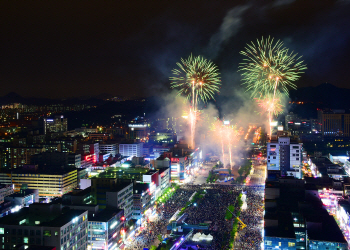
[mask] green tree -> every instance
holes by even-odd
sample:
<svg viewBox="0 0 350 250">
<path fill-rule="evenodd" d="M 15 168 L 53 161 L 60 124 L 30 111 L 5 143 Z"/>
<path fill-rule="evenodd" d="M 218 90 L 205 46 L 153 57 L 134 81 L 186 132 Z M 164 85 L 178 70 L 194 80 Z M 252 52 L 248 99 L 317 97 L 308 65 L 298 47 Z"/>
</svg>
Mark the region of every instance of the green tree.
<svg viewBox="0 0 350 250">
<path fill-rule="evenodd" d="M 161 234 L 157 235 L 158 240 L 161 242 L 162 242 L 162 238 L 163 239 Z"/>
</svg>

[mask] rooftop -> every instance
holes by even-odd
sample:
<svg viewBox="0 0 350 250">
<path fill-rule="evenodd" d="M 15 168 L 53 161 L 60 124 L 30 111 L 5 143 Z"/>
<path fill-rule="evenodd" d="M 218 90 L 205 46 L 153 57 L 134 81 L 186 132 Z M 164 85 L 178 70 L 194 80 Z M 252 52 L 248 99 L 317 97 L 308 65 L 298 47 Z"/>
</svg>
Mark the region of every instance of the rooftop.
<svg viewBox="0 0 350 250">
<path fill-rule="evenodd" d="M 89 218 L 89 221 L 96 221 L 103 222 L 107 222 L 112 219 L 112 217 L 118 214 L 124 210 L 122 209 L 110 209 L 108 208 L 101 211 L 92 218 Z"/>
<path fill-rule="evenodd" d="M 74 218 L 81 215 L 87 210 L 63 209 L 55 212 L 51 212 L 49 207 L 53 204 L 41 203 L 34 203 L 29 207 L 25 207 L 18 211 L 19 212 L 12 213 L 4 217 L 0 218 L 0 225 L 19 225 L 19 222 L 24 221 L 21 225 L 26 226 L 40 226 L 59 227 L 63 226 L 68 223 Z M 31 206 L 37 206 L 48 207 L 48 213 L 33 212 Z M 35 221 L 40 221 L 40 224 L 38 225 L 35 224 Z"/>
</svg>

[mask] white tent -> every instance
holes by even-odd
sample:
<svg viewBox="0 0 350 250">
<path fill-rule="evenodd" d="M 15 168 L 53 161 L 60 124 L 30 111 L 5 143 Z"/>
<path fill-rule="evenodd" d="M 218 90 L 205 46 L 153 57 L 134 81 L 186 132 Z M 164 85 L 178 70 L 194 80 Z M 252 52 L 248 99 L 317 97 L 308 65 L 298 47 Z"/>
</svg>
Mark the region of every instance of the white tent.
<svg viewBox="0 0 350 250">
<path fill-rule="evenodd" d="M 209 234 L 206 236 L 206 240 L 208 241 L 212 241 L 213 240 L 213 236 Z"/>
<path fill-rule="evenodd" d="M 195 234 L 192 239 L 194 241 L 200 241 L 201 233 L 199 233 L 199 232 Z"/>
<path fill-rule="evenodd" d="M 206 235 L 204 234 L 202 234 L 199 238 L 200 241 L 205 240 L 206 240 Z"/>
</svg>

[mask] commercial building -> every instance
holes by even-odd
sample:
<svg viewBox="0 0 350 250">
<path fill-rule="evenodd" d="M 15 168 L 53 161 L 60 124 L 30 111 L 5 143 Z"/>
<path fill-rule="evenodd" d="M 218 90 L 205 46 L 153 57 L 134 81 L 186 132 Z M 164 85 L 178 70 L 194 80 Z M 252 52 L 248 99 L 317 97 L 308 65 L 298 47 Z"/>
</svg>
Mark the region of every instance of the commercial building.
<svg viewBox="0 0 350 250">
<path fill-rule="evenodd" d="M 164 190 L 169 187 L 170 187 L 170 176 L 171 178 L 170 172 L 170 168 L 168 167 L 160 167 L 156 169 L 159 171 L 159 175 L 160 181 L 159 180 L 160 186 L 160 195 L 163 194 Z"/>
<path fill-rule="evenodd" d="M 125 235 L 124 224 L 125 218 L 122 209 L 105 209 L 99 213 L 91 218 L 89 216 L 88 242 L 89 248 L 94 249 L 119 249 L 123 243 L 123 236 Z"/>
<path fill-rule="evenodd" d="M 56 249 L 68 249 L 83 250 L 87 249 L 88 237 L 87 231 L 88 227 L 88 212 L 85 210 L 79 210 L 63 208 L 61 204 L 33 203 L 28 207 L 22 209 L 15 213 L 10 214 L 4 217 L 0 218 L 0 237 L 4 240 L 0 242 L 0 249 L 15 249 L 15 245 L 19 244 L 23 244 L 27 247 L 36 245 L 37 246 L 49 246 L 56 247 Z"/>
<path fill-rule="evenodd" d="M 43 121 L 44 134 L 55 132 L 54 133 L 60 132 L 64 132 L 68 130 L 67 123 L 67 118 L 64 118 L 63 114 L 62 116 L 56 116 L 53 118 L 44 118 Z"/>
<path fill-rule="evenodd" d="M 151 195 L 149 189 L 149 184 L 143 183 L 137 183 L 134 185 L 133 204 L 133 214 L 132 218 L 136 220 L 140 220 L 140 225 L 142 222 L 145 218 L 147 212 L 149 216 L 152 212 L 147 210 L 151 207 Z"/>
<path fill-rule="evenodd" d="M 77 187 L 77 169 L 49 169 L 51 168 L 41 169 L 37 168 L 37 166 L 27 166 L 22 168 L 13 170 L 8 172 L 4 172 L 0 173 L 0 183 L 11 185 L 13 184 L 15 192 L 19 192 L 23 184 L 27 184 L 29 189 L 39 189 L 39 196 L 43 198 L 49 198 L 58 197 L 72 190 Z"/>
<path fill-rule="evenodd" d="M 293 175 L 298 178 L 301 178 L 301 173 L 302 151 L 302 144 L 295 141 L 292 141 L 290 137 L 278 137 L 277 141 L 272 141 L 267 143 L 267 171 L 274 171 L 279 172 L 281 176 Z"/>
<path fill-rule="evenodd" d="M 142 157 L 143 155 L 143 143 L 135 143 L 133 144 L 120 144 L 119 147 L 119 154 L 123 156 L 134 157 Z"/>
<path fill-rule="evenodd" d="M 91 194 L 94 196 L 95 204 L 99 205 L 100 210 L 107 208 L 116 208 L 123 209 L 126 220 L 132 219 L 133 205 L 133 182 L 129 180 L 125 180 L 113 178 L 102 178 L 94 177 L 92 179 L 91 190 Z"/>
</svg>

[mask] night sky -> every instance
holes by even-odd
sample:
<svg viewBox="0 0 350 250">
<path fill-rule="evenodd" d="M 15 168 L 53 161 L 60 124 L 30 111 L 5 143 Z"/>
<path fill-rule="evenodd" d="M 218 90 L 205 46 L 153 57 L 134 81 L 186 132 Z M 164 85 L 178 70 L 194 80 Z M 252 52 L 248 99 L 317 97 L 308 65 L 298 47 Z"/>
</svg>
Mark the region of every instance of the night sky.
<svg viewBox="0 0 350 250">
<path fill-rule="evenodd" d="M 242 89 L 238 72 L 238 64 L 242 59 L 239 53 L 249 41 L 269 35 L 284 41 L 286 46 L 302 55 L 308 68 L 297 86 L 315 86 L 325 82 L 331 83 L 339 87 L 349 88 L 350 54 L 350 1 L 303 0 L 249 1 L 162 1 L 58 1 L 47 3 L 43 1 L 0 1 L 0 32 L 1 36 L 0 71 L 0 97 L 13 91 L 25 97 L 37 97 L 60 98 L 98 95 L 102 93 L 125 96 L 152 96 L 161 94 L 169 91 L 169 77 L 176 62 L 192 53 L 212 59 L 219 67 L 222 74 L 222 95 L 229 96 Z"/>
</svg>

